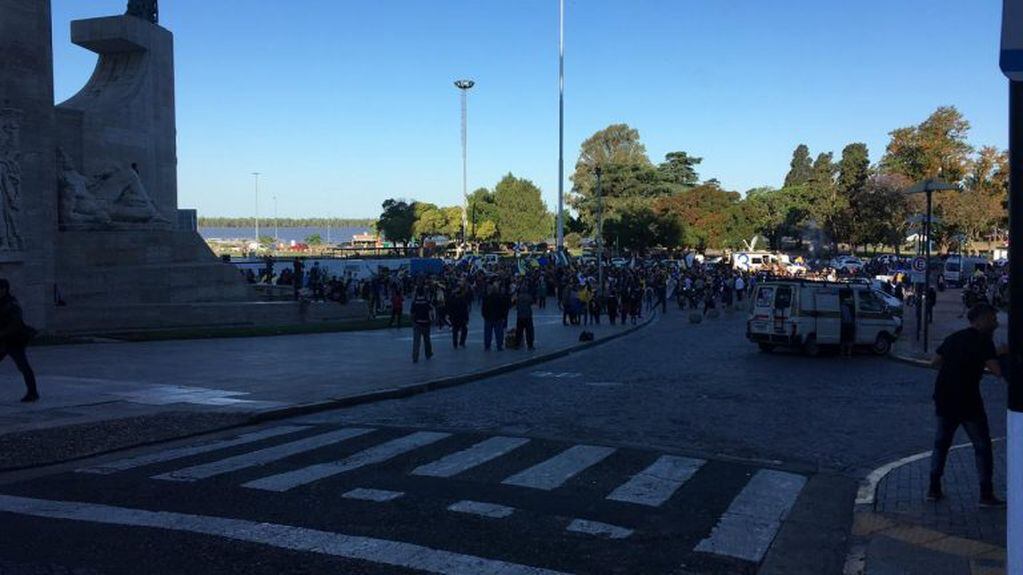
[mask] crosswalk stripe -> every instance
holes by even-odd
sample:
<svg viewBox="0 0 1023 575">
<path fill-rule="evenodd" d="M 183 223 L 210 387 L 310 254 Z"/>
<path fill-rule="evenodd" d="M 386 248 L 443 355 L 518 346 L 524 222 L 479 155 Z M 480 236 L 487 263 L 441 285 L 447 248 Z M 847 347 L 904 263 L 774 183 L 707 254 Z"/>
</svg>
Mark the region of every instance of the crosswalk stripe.
<svg viewBox="0 0 1023 575">
<path fill-rule="evenodd" d="M 606 499 L 655 507 L 658 507 L 671 498 L 677 490 L 697 472 L 705 462 L 704 460 L 665 455 L 613 491 Z"/>
<path fill-rule="evenodd" d="M 633 532 L 633 530 L 613 525 L 595 521 L 580 519 L 574 519 L 567 527 L 567 531 L 587 534 L 607 537 L 611 539 L 621 539 L 628 538 Z"/>
<path fill-rule="evenodd" d="M 544 490 L 554 490 L 582 471 L 602 461 L 616 451 L 614 448 L 598 446 L 576 445 L 543 462 L 505 479 L 502 484 L 519 486 Z"/>
<path fill-rule="evenodd" d="M 46 500 L 0 495 L 0 512 L 54 519 L 60 519 L 98 524 L 149 528 L 206 535 L 236 541 L 254 543 L 277 548 L 369 562 L 412 570 L 447 575 L 566 575 L 560 572 L 537 567 L 442 550 L 405 542 L 271 523 L 162 511 L 154 511 L 89 503 Z"/>
<path fill-rule="evenodd" d="M 476 515 L 489 518 L 504 518 L 509 516 L 516 512 L 514 508 L 502 505 L 490 503 L 467 500 L 463 500 L 449 506 L 449 511 Z"/>
<path fill-rule="evenodd" d="M 240 435 L 234 438 L 216 441 L 200 445 L 189 446 L 126 458 L 76 470 L 80 473 L 101 474 L 110 474 L 149 465 L 173 460 L 250 443 L 266 439 L 294 433 L 308 429 L 306 426 L 280 426 Z"/>
<path fill-rule="evenodd" d="M 370 448 L 339 461 L 313 465 L 292 471 L 272 475 L 245 483 L 242 487 L 281 492 L 326 478 L 341 474 L 369 465 L 381 463 L 398 456 L 449 437 L 450 433 L 428 432 L 416 432 L 411 434 Z"/>
<path fill-rule="evenodd" d="M 393 491 L 363 488 L 357 488 L 342 494 L 342 498 L 366 501 L 380 502 L 384 502 L 393 500 L 403 496 L 404 492 L 397 492 Z"/>
<path fill-rule="evenodd" d="M 267 464 L 297 454 L 313 450 L 370 433 L 374 429 L 358 428 L 348 428 L 306 438 L 292 442 L 255 451 L 204 464 L 197 465 L 154 476 L 154 479 L 177 481 L 195 481 L 247 468 Z"/>
<path fill-rule="evenodd" d="M 511 451 L 528 443 L 530 439 L 509 437 L 492 437 L 468 448 L 419 467 L 411 472 L 415 475 L 448 478 L 478 466 L 502 456 Z"/>
<path fill-rule="evenodd" d="M 694 550 L 758 562 L 762 559 L 806 482 L 805 476 L 773 470 L 762 470 L 757 472 L 732 502 L 709 536 L 698 544 Z"/>
</svg>

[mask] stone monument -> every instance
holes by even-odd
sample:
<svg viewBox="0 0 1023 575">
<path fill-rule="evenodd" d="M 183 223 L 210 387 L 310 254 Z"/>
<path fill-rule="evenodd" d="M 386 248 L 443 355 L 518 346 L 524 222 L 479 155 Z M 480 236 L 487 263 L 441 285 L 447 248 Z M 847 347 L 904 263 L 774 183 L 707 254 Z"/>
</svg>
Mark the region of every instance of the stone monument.
<svg viewBox="0 0 1023 575">
<path fill-rule="evenodd" d="M 87 85 L 69 100 L 54 106 L 50 0 L 0 0 L 0 277 L 9 278 L 31 324 L 50 332 L 68 334 L 218 326 L 275 325 L 347 319 L 358 314 L 356 306 L 301 305 L 295 302 L 263 302 L 234 267 L 217 259 L 192 226 L 180 229 L 178 207 L 173 35 L 158 25 L 157 0 L 130 0 L 125 15 L 74 21 L 71 25 L 71 41 L 99 55 L 96 67 Z"/>
<path fill-rule="evenodd" d="M 0 277 L 8 278 L 25 310 L 27 321 L 44 327 L 51 322 L 54 285 L 55 238 L 57 231 L 56 194 L 52 192 L 54 180 L 55 117 L 52 73 L 51 18 L 50 3 L 37 0 L 0 0 L 0 203 Z"/>
</svg>

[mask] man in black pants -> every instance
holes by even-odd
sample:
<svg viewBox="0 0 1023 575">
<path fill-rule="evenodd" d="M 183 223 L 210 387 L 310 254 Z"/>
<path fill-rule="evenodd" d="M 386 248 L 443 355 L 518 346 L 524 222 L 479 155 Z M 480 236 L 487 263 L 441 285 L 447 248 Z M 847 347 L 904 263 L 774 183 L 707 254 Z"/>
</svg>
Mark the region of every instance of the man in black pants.
<svg viewBox="0 0 1023 575">
<path fill-rule="evenodd" d="M 1001 378 L 1002 373 L 992 336 L 998 325 L 996 308 L 984 303 L 973 306 L 967 314 L 971 326 L 947 337 L 937 350 L 931 365 L 941 367 L 935 383 L 934 399 L 936 410 L 937 427 L 931 462 L 930 484 L 927 496 L 928 501 L 937 501 L 943 497 L 941 481 L 948 453 L 960 424 L 966 431 L 974 448 L 977 470 L 980 481 L 980 507 L 1003 507 L 1005 502 L 996 497 L 993 490 L 993 455 L 989 426 L 979 385 L 986 368 Z"/>
<path fill-rule="evenodd" d="M 471 296 L 467 287 L 464 286 L 457 289 L 453 290 L 447 298 L 447 312 L 451 323 L 452 333 L 452 341 L 454 348 L 465 347 L 468 330 L 467 325 L 469 321 L 469 304 Z"/>
<path fill-rule="evenodd" d="M 21 401 L 26 403 L 37 401 L 39 397 L 35 375 L 27 359 L 26 350 L 27 345 L 36 333 L 34 329 L 24 323 L 22 310 L 18 302 L 10 293 L 10 285 L 8 280 L 0 278 L 0 346 L 0 360 L 9 355 L 23 376 L 27 390 Z"/>
</svg>

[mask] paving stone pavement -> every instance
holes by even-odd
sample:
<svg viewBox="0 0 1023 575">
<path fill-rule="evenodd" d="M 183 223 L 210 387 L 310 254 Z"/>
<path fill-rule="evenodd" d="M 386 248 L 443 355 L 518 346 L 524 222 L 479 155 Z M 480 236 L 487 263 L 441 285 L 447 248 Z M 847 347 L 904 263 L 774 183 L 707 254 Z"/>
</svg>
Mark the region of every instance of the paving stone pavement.
<svg viewBox="0 0 1023 575">
<path fill-rule="evenodd" d="M 853 531 L 861 540 L 858 561 L 853 560 L 854 552 L 846 571 L 847 575 L 887 575 L 924 573 L 936 575 L 993 575 L 1005 573 L 1006 509 L 987 509 L 978 507 L 979 487 L 972 445 L 959 446 L 950 453 L 943 482 L 945 500 L 938 502 L 926 502 L 925 497 L 929 481 L 930 457 L 918 459 L 894 469 L 877 485 L 875 503 L 858 508 Z M 1004 497 L 1006 473 L 1005 442 L 999 440 L 994 443 L 995 467 L 994 483 L 996 493 Z"/>
</svg>

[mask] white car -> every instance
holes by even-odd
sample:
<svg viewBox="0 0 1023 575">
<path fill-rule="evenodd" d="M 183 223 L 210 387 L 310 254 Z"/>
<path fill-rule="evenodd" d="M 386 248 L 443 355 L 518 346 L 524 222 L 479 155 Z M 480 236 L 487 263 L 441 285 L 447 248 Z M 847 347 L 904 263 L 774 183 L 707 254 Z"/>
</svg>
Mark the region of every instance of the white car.
<svg viewBox="0 0 1023 575">
<path fill-rule="evenodd" d="M 837 270 L 843 270 L 854 273 L 863 268 L 864 264 L 860 259 L 853 256 L 841 256 L 834 258 L 829 265 Z"/>
</svg>

